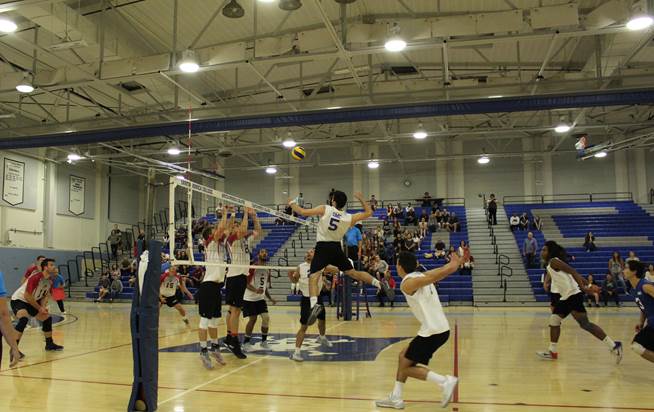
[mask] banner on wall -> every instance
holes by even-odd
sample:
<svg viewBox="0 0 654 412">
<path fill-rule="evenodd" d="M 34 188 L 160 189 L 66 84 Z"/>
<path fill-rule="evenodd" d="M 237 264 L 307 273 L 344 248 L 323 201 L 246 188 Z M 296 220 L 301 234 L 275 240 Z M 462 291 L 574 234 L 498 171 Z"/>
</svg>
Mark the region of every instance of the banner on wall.
<svg viewBox="0 0 654 412">
<path fill-rule="evenodd" d="M 24 187 L 25 163 L 20 161 L 13 160 L 8 158 L 4 158 L 3 187 L 3 192 L 2 199 L 11 206 L 16 206 L 22 204 L 24 200 Z"/>
<path fill-rule="evenodd" d="M 85 187 L 86 179 L 78 176 L 70 175 L 69 180 L 69 210 L 72 214 L 77 215 L 82 215 L 85 211 Z"/>
</svg>

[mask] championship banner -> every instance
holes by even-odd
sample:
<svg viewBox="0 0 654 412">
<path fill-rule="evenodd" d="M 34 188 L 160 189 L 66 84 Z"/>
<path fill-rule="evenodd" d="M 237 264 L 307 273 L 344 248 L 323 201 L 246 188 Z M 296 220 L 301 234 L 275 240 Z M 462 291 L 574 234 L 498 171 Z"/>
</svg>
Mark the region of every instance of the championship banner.
<svg viewBox="0 0 654 412">
<path fill-rule="evenodd" d="M 7 158 L 4 158 L 3 189 L 2 199 L 11 206 L 16 206 L 22 204 L 24 200 L 24 187 L 25 163 Z"/>
<path fill-rule="evenodd" d="M 72 214 L 77 215 L 82 215 L 85 211 L 85 185 L 86 179 L 78 176 L 70 175 L 69 180 L 69 210 Z"/>
</svg>

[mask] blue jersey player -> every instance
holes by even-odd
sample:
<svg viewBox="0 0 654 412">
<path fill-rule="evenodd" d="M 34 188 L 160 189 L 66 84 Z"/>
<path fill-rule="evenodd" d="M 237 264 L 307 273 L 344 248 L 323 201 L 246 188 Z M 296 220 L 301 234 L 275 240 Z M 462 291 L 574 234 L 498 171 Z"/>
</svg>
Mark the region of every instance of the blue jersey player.
<svg viewBox="0 0 654 412">
<path fill-rule="evenodd" d="M 641 308 L 641 316 L 639 324 L 636 327 L 637 333 L 633 340 L 631 348 L 642 357 L 650 362 L 654 362 L 654 283 L 644 279 L 645 267 L 643 263 L 636 261 L 628 261 L 623 272 L 626 280 L 632 285 L 632 293 L 636 303 Z"/>
</svg>

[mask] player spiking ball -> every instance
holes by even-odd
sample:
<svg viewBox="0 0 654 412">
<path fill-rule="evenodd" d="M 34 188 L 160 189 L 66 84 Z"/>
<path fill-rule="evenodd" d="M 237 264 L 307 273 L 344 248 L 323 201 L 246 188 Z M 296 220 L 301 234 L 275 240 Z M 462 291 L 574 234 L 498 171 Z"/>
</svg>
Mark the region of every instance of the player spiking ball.
<svg viewBox="0 0 654 412">
<path fill-rule="evenodd" d="M 335 191 L 329 200 L 331 204 L 318 206 L 311 209 L 300 207 L 295 199 L 289 201 L 289 205 L 295 213 L 306 217 L 319 216 L 315 254 L 311 263 L 309 285 L 311 312 L 307 321 L 307 325 L 312 325 L 316 320 L 318 316 L 324 309 L 323 305 L 318 303 L 319 287 L 319 279 L 322 272 L 328 265 L 333 265 L 345 274 L 356 280 L 371 284 L 379 289 L 383 287 L 379 281 L 368 273 L 356 270 L 346 256 L 341 245 L 341 240 L 347 231 L 359 222 L 372 216 L 372 210 L 359 191 L 353 195 L 360 201 L 364 211 L 356 214 L 350 214 L 345 211 L 347 203 L 347 195 L 341 191 Z"/>
</svg>

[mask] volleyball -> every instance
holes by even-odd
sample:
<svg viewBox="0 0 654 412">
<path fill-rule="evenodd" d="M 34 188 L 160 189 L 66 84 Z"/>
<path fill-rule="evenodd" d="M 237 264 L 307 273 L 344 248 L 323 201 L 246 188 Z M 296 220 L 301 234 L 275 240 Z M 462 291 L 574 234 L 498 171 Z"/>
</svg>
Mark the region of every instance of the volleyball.
<svg viewBox="0 0 654 412">
<path fill-rule="evenodd" d="M 296 146 L 291 152 L 291 157 L 295 160 L 300 161 L 304 159 L 306 154 L 305 149 L 300 146 Z"/>
</svg>

